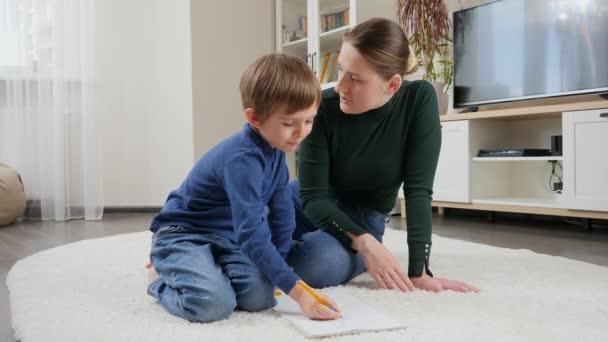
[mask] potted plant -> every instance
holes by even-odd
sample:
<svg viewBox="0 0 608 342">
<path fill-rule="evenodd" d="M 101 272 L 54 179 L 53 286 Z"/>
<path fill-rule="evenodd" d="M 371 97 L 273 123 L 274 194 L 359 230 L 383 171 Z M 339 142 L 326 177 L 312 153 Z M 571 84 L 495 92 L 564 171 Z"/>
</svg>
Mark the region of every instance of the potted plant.
<svg viewBox="0 0 608 342">
<path fill-rule="evenodd" d="M 397 0 L 397 13 L 400 23 L 408 37 L 410 45 L 419 61 L 419 65 L 424 67 L 423 78 L 434 85 L 437 95 L 440 114 L 446 114 L 449 98 L 447 92 L 452 83 L 453 65 L 450 52 L 451 34 L 451 25 L 445 0 Z"/>
</svg>

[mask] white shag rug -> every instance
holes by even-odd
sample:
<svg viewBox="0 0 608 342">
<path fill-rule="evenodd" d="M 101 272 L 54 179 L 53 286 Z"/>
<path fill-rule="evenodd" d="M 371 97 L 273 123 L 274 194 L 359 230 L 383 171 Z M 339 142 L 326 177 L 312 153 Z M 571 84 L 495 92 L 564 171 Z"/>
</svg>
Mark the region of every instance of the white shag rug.
<svg viewBox="0 0 608 342">
<path fill-rule="evenodd" d="M 403 321 L 409 329 L 395 331 L 366 333 L 325 338 L 334 341 L 569 341 L 608 341 L 608 268 L 558 257 L 536 254 L 527 250 L 504 249 L 433 236 L 432 270 L 437 275 L 467 281 L 483 290 L 482 294 L 465 294 L 452 292 L 434 293 L 419 291 L 408 294 L 376 289 L 369 274 L 363 274 L 345 286 L 349 293 Z M 82 241 L 44 251 L 20 260 L 7 275 L 14 337 L 23 342 L 54 341 L 223 341 L 306 341 L 287 321 L 271 310 L 259 313 L 236 312 L 226 320 L 209 324 L 191 323 L 170 315 L 146 293 L 147 273 L 144 267 L 147 261 L 151 235 L 145 232 Z M 405 267 L 407 262 L 406 234 L 402 232 L 386 229 L 385 242 Z"/>
</svg>

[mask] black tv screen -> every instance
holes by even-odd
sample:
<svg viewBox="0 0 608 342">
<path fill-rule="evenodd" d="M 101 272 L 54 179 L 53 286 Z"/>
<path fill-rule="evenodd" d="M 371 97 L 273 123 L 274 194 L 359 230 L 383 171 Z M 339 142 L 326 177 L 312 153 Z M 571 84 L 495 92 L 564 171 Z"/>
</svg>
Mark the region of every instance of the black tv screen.
<svg viewBox="0 0 608 342">
<path fill-rule="evenodd" d="M 454 106 L 459 107 L 567 95 L 608 92 L 608 0 L 503 0 L 489 3 L 481 6 L 454 12 L 453 16 L 454 38 Z"/>
</svg>

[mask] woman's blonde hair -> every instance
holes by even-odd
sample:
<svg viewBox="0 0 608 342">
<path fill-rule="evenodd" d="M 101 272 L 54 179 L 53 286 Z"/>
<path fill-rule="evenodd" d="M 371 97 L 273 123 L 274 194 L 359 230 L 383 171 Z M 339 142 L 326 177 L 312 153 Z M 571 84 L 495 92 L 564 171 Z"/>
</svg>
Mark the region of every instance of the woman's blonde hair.
<svg viewBox="0 0 608 342">
<path fill-rule="evenodd" d="M 396 74 L 403 76 L 415 72 L 418 66 L 418 62 L 415 54 L 411 52 L 406 35 L 400 26 L 395 22 L 391 20 L 383 18 L 372 18 L 357 25 L 349 32 L 345 34 L 344 41 L 352 45 L 371 64 L 375 71 L 385 79 L 388 79 Z"/>
</svg>

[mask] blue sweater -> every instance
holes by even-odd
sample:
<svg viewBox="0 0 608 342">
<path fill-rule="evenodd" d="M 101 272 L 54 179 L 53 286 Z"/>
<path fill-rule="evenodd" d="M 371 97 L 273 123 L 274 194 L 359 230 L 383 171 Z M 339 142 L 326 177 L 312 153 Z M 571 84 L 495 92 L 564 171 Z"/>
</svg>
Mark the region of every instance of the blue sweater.
<svg viewBox="0 0 608 342">
<path fill-rule="evenodd" d="M 164 226 L 179 225 L 205 233 L 213 233 L 230 239 L 239 245 L 244 253 L 273 284 L 288 294 L 299 278 L 284 261 L 292 245 L 292 234 L 295 228 L 295 216 L 293 202 L 287 185 L 289 178 L 285 160 L 285 153 L 273 148 L 252 128 L 247 123 L 241 131 L 226 139 L 207 152 L 195 165 L 184 182 L 175 191 L 171 192 L 161 212 L 153 218 L 150 229 L 153 232 Z M 266 220 L 265 213 L 266 205 L 270 209 Z"/>
</svg>

